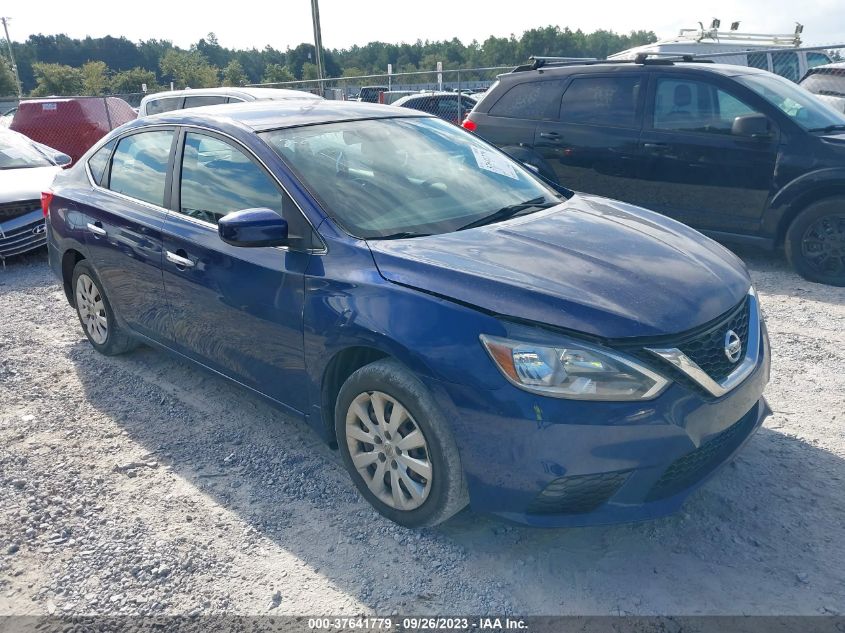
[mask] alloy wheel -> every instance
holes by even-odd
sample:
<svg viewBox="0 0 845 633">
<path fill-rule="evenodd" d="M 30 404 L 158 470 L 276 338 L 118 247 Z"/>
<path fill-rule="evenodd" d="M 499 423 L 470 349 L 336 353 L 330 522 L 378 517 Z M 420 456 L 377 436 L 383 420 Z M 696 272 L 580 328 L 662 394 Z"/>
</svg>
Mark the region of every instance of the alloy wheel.
<svg viewBox="0 0 845 633">
<path fill-rule="evenodd" d="M 378 391 L 360 393 L 350 404 L 346 417 L 346 439 L 353 464 L 369 489 L 379 500 L 394 509 L 405 511 L 413 510 L 421 506 L 430 495 L 433 472 L 427 442 L 419 426 L 404 406 L 392 396 Z"/>
<path fill-rule="evenodd" d="M 108 321 L 102 295 L 93 280 L 87 274 L 80 274 L 77 280 L 76 287 L 76 305 L 79 315 L 88 334 L 94 342 L 100 345 L 104 345 L 108 337 Z"/>
<path fill-rule="evenodd" d="M 804 233 L 801 244 L 802 255 L 807 263 L 818 272 L 826 274 L 840 274 L 845 272 L 845 215 L 826 215 L 821 217 L 808 227 Z"/>
</svg>

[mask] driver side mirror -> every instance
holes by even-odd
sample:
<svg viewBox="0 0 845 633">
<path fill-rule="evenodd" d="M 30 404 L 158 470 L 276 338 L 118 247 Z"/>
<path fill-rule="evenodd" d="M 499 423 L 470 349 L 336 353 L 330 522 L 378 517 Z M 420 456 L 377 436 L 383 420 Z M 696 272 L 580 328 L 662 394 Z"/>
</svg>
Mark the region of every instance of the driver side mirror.
<svg viewBox="0 0 845 633">
<path fill-rule="evenodd" d="M 276 212 L 268 208 L 252 208 L 238 211 L 226 215 L 218 221 L 218 234 L 225 243 L 239 247 L 270 247 L 288 245 L 288 223 Z"/>
<path fill-rule="evenodd" d="M 64 167 L 68 165 L 72 162 L 72 158 L 68 155 L 64 153 L 60 152 L 55 152 L 52 156 L 53 161 L 57 166 Z"/>
<path fill-rule="evenodd" d="M 765 115 L 756 113 L 736 117 L 733 122 L 731 131 L 732 135 L 764 140 L 772 138 L 772 133 L 769 120 Z"/>
</svg>

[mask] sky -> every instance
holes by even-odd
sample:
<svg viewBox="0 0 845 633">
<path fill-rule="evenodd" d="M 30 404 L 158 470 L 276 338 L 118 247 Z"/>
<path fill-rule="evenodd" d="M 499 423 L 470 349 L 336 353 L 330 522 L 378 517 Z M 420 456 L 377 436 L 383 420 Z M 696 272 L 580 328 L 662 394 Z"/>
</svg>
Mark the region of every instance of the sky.
<svg viewBox="0 0 845 633">
<path fill-rule="evenodd" d="M 840 8 L 841 0 L 716 0 L 699 6 L 676 0 L 650 0 L 638 3 L 627 0 L 605 0 L 601 3 L 554 0 L 533 0 L 513 6 L 500 0 L 429 0 L 420 3 L 401 0 L 318 0 L 325 48 L 343 48 L 376 40 L 393 43 L 458 38 L 464 42 L 521 33 L 527 29 L 551 24 L 590 32 L 602 28 L 624 33 L 633 30 L 654 30 L 659 37 L 675 36 L 680 28 L 694 28 L 699 20 L 708 24 L 713 17 L 721 18 L 724 29 L 733 21 L 740 20 L 742 32 L 791 33 L 797 20 L 805 25 L 804 42 L 808 45 L 822 45 L 845 42 L 845 13 Z M 153 38 L 169 40 L 184 48 L 213 31 L 221 45 L 231 48 L 260 48 L 269 45 L 280 50 L 313 40 L 310 0 L 240 0 L 236 2 L 177 0 L 152 0 L 121 2 L 113 0 L 51 1 L 6 3 L 1 11 L 10 18 L 10 34 L 12 41 L 23 41 L 31 34 L 67 34 L 74 37 L 124 36 L 134 41 Z"/>
</svg>

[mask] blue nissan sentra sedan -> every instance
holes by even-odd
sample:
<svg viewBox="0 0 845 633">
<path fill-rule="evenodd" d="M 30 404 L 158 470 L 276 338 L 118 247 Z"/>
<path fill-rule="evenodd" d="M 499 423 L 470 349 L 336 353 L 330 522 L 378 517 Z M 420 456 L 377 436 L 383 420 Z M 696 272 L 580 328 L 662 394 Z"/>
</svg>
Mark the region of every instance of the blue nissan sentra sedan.
<svg viewBox="0 0 845 633">
<path fill-rule="evenodd" d="M 176 353 L 261 394 L 305 422 L 340 451 L 355 486 L 380 513 L 405 526 L 434 525 L 470 504 L 475 510 L 538 526 L 567 526 L 639 520 L 667 514 L 741 448 L 770 412 L 762 395 L 769 376 L 769 346 L 757 296 L 738 257 L 682 224 L 637 207 L 552 186 L 489 144 L 445 121 L 411 110 L 369 104 L 317 101 L 232 105 L 173 112 L 132 121 L 104 138 L 44 193 L 50 260 L 92 346 L 104 355 L 120 354 L 143 342 Z"/>
</svg>

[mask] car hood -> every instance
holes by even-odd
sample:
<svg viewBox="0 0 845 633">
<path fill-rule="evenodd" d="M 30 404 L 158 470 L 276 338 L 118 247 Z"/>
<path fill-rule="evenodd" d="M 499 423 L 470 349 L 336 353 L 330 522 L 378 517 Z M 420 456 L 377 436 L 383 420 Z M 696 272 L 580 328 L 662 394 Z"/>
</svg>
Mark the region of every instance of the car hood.
<svg viewBox="0 0 845 633">
<path fill-rule="evenodd" d="M 25 200 L 39 200 L 40 204 L 41 193 L 50 187 L 56 174 L 62 171 L 61 167 L 51 166 L 13 169 L 0 169 L 0 203 L 14 202 Z"/>
<path fill-rule="evenodd" d="M 387 280 L 455 300 L 498 314 L 555 326 L 610 339 L 658 336 L 682 332 L 706 323 L 734 307 L 747 293 L 751 282 L 744 264 L 728 250 L 684 225 L 644 209 L 598 197 L 577 194 L 557 207 L 492 225 L 436 236 L 397 240 L 372 240 L 368 242 L 378 269 Z"/>
</svg>

